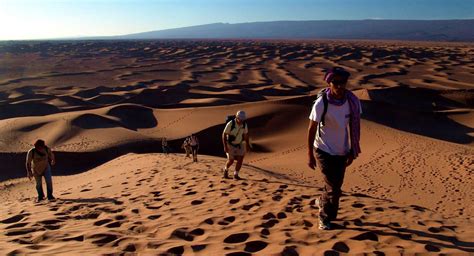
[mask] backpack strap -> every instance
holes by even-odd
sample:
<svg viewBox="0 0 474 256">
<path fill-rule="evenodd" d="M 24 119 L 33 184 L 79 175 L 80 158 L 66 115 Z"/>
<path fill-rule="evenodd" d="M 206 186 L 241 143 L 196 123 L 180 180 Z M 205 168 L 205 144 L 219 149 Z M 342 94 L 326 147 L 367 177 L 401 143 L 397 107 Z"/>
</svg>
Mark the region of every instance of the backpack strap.
<svg viewBox="0 0 474 256">
<path fill-rule="evenodd" d="M 319 93 L 317 98 L 322 97 L 323 103 L 323 111 L 320 122 L 318 124 L 318 129 L 317 133 L 319 137 L 320 135 L 320 131 L 321 127 L 325 125 L 325 116 L 327 112 L 328 104 L 328 100 L 326 95 L 327 94 L 322 91 Z"/>
</svg>

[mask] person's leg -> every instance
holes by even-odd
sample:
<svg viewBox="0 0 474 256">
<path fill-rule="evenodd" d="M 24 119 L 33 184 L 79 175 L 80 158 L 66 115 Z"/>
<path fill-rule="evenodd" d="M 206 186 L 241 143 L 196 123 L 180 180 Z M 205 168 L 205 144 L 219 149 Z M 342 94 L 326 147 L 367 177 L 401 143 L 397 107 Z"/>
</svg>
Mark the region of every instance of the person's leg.
<svg viewBox="0 0 474 256">
<path fill-rule="evenodd" d="M 194 162 L 198 162 L 197 161 L 198 147 L 197 146 L 193 146 L 192 148 L 193 160 Z"/>
<path fill-rule="evenodd" d="M 50 168 L 49 164 L 44 174 L 46 186 L 47 188 L 47 198 L 51 200 L 52 199 L 54 199 L 53 192 L 52 175 L 51 166 Z"/>
<path fill-rule="evenodd" d="M 227 160 L 225 166 L 223 170 L 223 177 L 227 179 L 228 177 L 229 179 L 228 172 L 229 168 L 230 168 L 234 161 L 233 156 L 231 154 L 227 153 Z"/>
<path fill-rule="evenodd" d="M 44 194 L 42 186 L 42 176 L 34 176 L 36 183 L 36 188 L 38 196 L 38 201 L 43 200 L 44 198 Z"/>
<path fill-rule="evenodd" d="M 337 214 L 339 207 L 339 200 L 341 196 L 342 192 L 341 188 L 343 184 L 344 177 L 345 171 L 345 158 L 337 156 L 333 159 L 333 163 L 330 172 L 325 174 L 325 178 L 327 186 L 326 191 L 327 189 L 327 203 L 328 201 L 327 214 L 330 221 L 337 219 Z"/>
<path fill-rule="evenodd" d="M 239 173 L 242 165 L 244 156 L 235 156 L 236 161 L 237 161 L 234 173 L 234 178 L 236 179 L 240 179 Z"/>
<path fill-rule="evenodd" d="M 324 187 L 324 191 L 321 197 L 320 202 L 321 209 L 320 210 L 320 217 L 322 220 L 329 221 L 336 219 L 339 206 L 339 200 L 342 193 L 341 187 L 343 183 L 345 171 L 345 164 L 346 158 L 343 156 L 332 156 L 324 152 L 320 151 L 316 151 L 316 156 L 319 165 L 323 174 L 325 184 Z"/>
<path fill-rule="evenodd" d="M 228 152 L 226 152 L 227 160 L 223 170 L 223 177 L 225 178 L 229 178 L 228 173 L 229 168 L 231 167 L 234 162 L 234 156 L 235 152 L 234 147 L 231 145 L 227 144 L 228 146 Z"/>
</svg>

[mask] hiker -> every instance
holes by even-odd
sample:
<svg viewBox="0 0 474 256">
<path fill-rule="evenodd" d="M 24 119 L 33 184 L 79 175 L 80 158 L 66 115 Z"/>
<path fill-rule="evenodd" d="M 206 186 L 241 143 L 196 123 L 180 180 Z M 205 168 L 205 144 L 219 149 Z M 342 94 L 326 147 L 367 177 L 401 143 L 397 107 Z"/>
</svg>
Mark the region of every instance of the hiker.
<svg viewBox="0 0 474 256">
<path fill-rule="evenodd" d="M 189 138 L 189 144 L 191 147 L 192 154 L 193 158 L 193 162 L 197 162 L 197 156 L 199 148 L 199 141 L 196 135 L 194 134 L 192 134 Z"/>
<path fill-rule="evenodd" d="M 191 147 L 190 143 L 190 139 L 188 136 L 184 141 L 182 145 L 182 147 L 185 151 L 186 155 L 185 158 L 189 157 L 192 150 Z"/>
<path fill-rule="evenodd" d="M 246 113 L 243 111 L 238 111 L 234 118 L 227 123 L 223 132 L 222 137 L 222 142 L 228 159 L 225 166 L 223 170 L 223 178 L 229 178 L 228 173 L 229 167 L 230 169 L 235 159 L 237 162 L 235 168 L 234 175 L 234 179 L 240 180 L 239 172 L 241 168 L 246 151 L 250 151 L 250 146 L 248 132 L 248 127 L 246 121 Z"/>
<path fill-rule="evenodd" d="M 47 196 L 48 200 L 54 200 L 53 191 L 52 179 L 51 166 L 55 166 L 55 158 L 52 152 L 49 147 L 47 147 L 44 140 L 39 139 L 34 143 L 34 147 L 28 151 L 26 161 L 27 177 L 31 180 L 32 177 L 34 177 L 36 181 L 36 188 L 38 196 L 36 202 L 44 201 L 44 194 L 42 184 L 42 178 L 44 177 L 46 185 L 47 191 Z"/>
<path fill-rule="evenodd" d="M 163 137 L 161 142 L 162 144 L 162 150 L 164 154 L 168 154 L 169 153 L 169 149 L 167 139 L 164 137 Z"/>
<path fill-rule="evenodd" d="M 345 170 L 361 152 L 359 143 L 360 137 L 360 123 L 361 107 L 359 99 L 350 91 L 346 89 L 346 86 L 350 73 L 339 67 L 334 67 L 326 73 L 324 79 L 330 86 L 324 89 L 319 93 L 311 111 L 307 137 L 308 141 L 308 166 L 312 169 L 316 169 L 316 161 L 324 177 L 324 191 L 320 198 L 315 199 L 316 204 L 319 208 L 319 228 L 323 230 L 331 229 L 331 221 L 336 219 L 339 206 L 339 199 L 342 193 L 341 189 L 343 182 Z"/>
</svg>

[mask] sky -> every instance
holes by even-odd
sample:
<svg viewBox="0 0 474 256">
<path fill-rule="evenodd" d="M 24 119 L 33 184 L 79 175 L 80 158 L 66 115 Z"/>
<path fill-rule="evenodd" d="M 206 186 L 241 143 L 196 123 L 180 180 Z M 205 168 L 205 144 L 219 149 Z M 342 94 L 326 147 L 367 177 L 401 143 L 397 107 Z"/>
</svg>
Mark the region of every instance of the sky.
<svg viewBox="0 0 474 256">
<path fill-rule="evenodd" d="M 16 40 L 62 38 L 85 36 L 99 36 L 120 35 L 166 29 L 221 22 L 228 23 L 237 23 L 263 21 L 294 20 L 351 20 L 374 19 L 400 19 L 421 20 L 444 19 L 474 19 L 474 0 L 0 0 L 0 40 Z"/>
</svg>

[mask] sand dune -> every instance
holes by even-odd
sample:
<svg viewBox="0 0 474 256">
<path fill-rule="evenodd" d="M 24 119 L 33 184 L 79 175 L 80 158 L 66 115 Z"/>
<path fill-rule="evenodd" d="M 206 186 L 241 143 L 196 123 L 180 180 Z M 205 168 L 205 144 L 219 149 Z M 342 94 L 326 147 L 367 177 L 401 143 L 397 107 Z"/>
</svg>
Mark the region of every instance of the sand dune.
<svg viewBox="0 0 474 256">
<path fill-rule="evenodd" d="M 314 41 L 151 41 L 105 42 L 0 44 L 0 60 L 9 70 L 0 74 L 0 198 L 7 206 L 0 209 L 0 249 L 1 253 L 88 254 L 132 252 L 148 254 L 256 255 L 361 254 L 440 253 L 469 254 L 474 252 L 473 228 L 474 112 L 472 44 L 399 42 Z M 350 87 L 362 101 L 362 154 L 347 171 L 340 218 L 334 231 L 322 232 L 317 229 L 317 209 L 313 200 L 321 193 L 322 175 L 306 167 L 306 131 L 310 107 L 322 85 L 324 69 L 334 65 L 343 66 L 353 73 Z M 240 109 L 247 111 L 253 150 L 247 155 L 241 181 L 221 180 L 221 168 L 225 161 L 220 138 L 225 118 Z M 38 137 L 44 138 L 57 154 L 58 162 L 54 168 L 57 202 L 34 204 L 34 186 L 24 176 L 24 154 Z M 161 155 L 161 137 L 167 137 L 173 152 L 178 152 L 184 138 L 192 133 L 197 134 L 201 142 L 199 163 L 193 163 L 180 154 Z"/>
<path fill-rule="evenodd" d="M 57 193 L 61 198 L 57 202 L 33 204 L 28 196 L 32 186 L 25 180 L 18 181 L 6 195 L 17 198 L 15 187 L 25 187 L 20 200 L 8 201 L 7 208 L 2 208 L 1 215 L 9 217 L 1 220 L 2 231 L 0 242 L 1 248 L 10 248 L 4 252 L 19 253 L 105 253 L 136 252 L 143 253 L 208 254 L 276 254 L 305 255 L 315 253 L 411 253 L 415 252 L 460 253 L 473 253 L 472 229 L 444 217 L 432 210 L 420 206 L 396 203 L 390 200 L 371 197 L 360 193 L 345 193 L 342 199 L 342 209 L 336 231 L 320 232 L 315 228 L 317 209 L 314 205 L 314 198 L 321 193 L 319 187 L 288 179 L 284 175 L 252 166 L 244 166 L 242 181 L 222 180 L 220 170 L 224 160 L 220 158 L 203 157 L 199 163 L 192 163 L 181 155 L 166 156 L 153 154 L 139 155 L 130 154 L 119 158 L 86 173 L 73 176 L 60 177 L 55 180 Z"/>
</svg>

